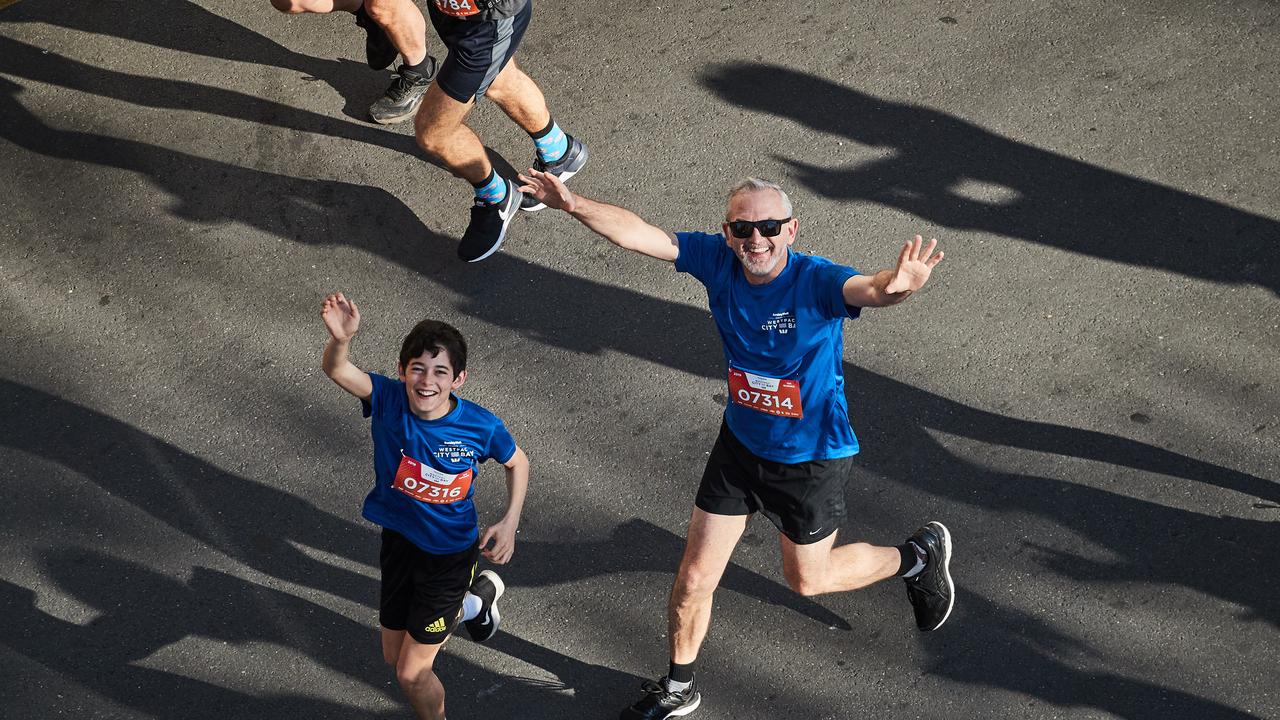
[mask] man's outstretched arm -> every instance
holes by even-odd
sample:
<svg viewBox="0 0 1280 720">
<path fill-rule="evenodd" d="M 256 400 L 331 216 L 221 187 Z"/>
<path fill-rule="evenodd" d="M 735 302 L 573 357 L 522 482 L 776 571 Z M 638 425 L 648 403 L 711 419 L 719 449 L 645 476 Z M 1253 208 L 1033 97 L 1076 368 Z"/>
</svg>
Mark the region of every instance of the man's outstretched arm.
<svg viewBox="0 0 1280 720">
<path fill-rule="evenodd" d="M 673 262 L 677 259 L 679 250 L 674 234 L 650 224 L 631 211 L 617 206 L 595 201 L 573 193 L 554 175 L 533 170 L 519 176 L 522 183 L 521 191 L 533 196 L 549 207 L 562 210 L 573 216 L 593 231 L 619 247 L 661 260 Z"/>
<path fill-rule="evenodd" d="M 847 280 L 842 288 L 845 304 L 857 307 L 882 307 L 896 304 L 903 301 L 927 282 L 933 268 L 945 257 L 942 252 L 933 253 L 938 241 L 931 239 L 926 245 L 918 234 L 913 240 L 906 243 L 900 252 L 896 268 L 879 271 L 872 276 L 856 275 Z"/>
</svg>

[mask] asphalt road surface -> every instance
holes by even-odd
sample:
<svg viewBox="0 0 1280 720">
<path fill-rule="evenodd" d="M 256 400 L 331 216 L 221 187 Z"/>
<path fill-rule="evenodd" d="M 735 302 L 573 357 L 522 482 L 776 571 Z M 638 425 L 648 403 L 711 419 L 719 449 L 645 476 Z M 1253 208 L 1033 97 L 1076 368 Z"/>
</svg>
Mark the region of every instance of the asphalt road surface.
<svg viewBox="0 0 1280 720">
<path fill-rule="evenodd" d="M 863 444 L 841 538 L 896 544 L 925 520 L 942 519 L 955 535 L 956 612 L 938 633 L 918 634 L 900 582 L 805 601 L 785 588 L 774 530 L 756 518 L 726 575 L 700 666 L 704 718 L 1274 718 L 1280 716 L 1280 295 L 1280 6 L 1269 1 L 763 2 L 633 4 L 540 1 L 518 59 L 544 90 L 559 124 L 590 145 L 592 164 L 570 184 L 673 230 L 718 228 L 726 187 L 745 174 L 778 179 L 793 194 L 802 248 L 870 271 L 886 266 L 913 233 L 938 237 L 947 256 L 924 293 L 845 325 L 850 415 Z M 390 373 L 401 336 L 424 315 L 456 323 L 473 348 L 465 395 L 502 415 L 532 460 L 533 483 L 504 597 L 504 631 L 487 646 L 451 641 L 438 662 L 452 718 L 613 718 L 666 663 L 664 608 L 699 475 L 725 400 L 723 359 L 700 285 L 666 265 L 617 250 L 554 210 L 518 218 L 501 253 L 471 266 L 453 256 L 468 215 L 469 188 L 419 157 L 407 126 L 375 127 L 362 116 L 390 78 L 363 65 L 363 35 L 348 17 L 284 17 L 263 0 L 0 0 L 0 712 L 4 718 L 408 718 L 409 711 L 380 657 L 376 632 L 377 531 L 358 515 L 372 476 L 369 433 L 356 404 L 321 374 L 319 302 L 328 291 L 348 291 L 366 316 L 353 356 L 363 368 Z M 528 167 L 533 144 L 487 101 L 471 124 L 509 166 Z M 494 518 L 504 500 L 500 468 L 490 464 L 477 481 L 482 520 Z"/>
</svg>

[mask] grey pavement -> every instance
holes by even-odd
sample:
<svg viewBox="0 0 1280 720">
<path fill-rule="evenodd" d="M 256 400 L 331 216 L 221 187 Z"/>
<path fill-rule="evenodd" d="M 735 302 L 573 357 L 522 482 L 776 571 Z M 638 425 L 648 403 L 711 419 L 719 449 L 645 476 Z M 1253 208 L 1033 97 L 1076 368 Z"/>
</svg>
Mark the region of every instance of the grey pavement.
<svg viewBox="0 0 1280 720">
<path fill-rule="evenodd" d="M 937 236 L 947 256 L 924 293 L 846 324 L 845 361 L 852 421 L 863 443 L 841 538 L 895 544 L 928 519 L 944 520 L 955 535 L 956 612 L 939 632 L 918 634 L 900 582 L 807 600 L 786 589 L 772 526 L 754 519 L 721 588 L 699 673 L 706 698 L 694 718 L 1279 718 L 1280 601 L 1280 221 L 1280 4 L 1264 1 L 791 2 L 540 3 L 518 59 L 542 87 L 561 126 L 590 143 L 592 163 L 571 185 L 673 230 L 717 228 L 727 186 L 749 173 L 780 180 L 793 194 L 802 248 L 870 271 L 888 265 L 910 235 Z M 419 158 L 408 127 L 378 128 L 362 117 L 390 77 L 363 66 L 363 35 L 348 17 L 284 17 L 263 0 L 22 0 L 0 9 L 0 699 L 3 718 L 409 718 L 409 711 L 380 659 L 376 630 L 377 531 L 358 515 L 372 476 L 367 426 L 356 405 L 320 373 L 320 298 L 344 289 L 366 317 L 353 353 L 363 368 L 390 373 L 403 332 L 425 315 L 456 323 L 472 344 L 467 396 L 502 415 L 533 461 L 533 485 L 507 581 L 503 633 L 486 646 L 452 640 L 438 663 L 452 718 L 614 718 L 644 679 L 666 670 L 664 609 L 697 481 L 726 397 L 722 357 L 700 285 L 663 264 L 617 250 L 554 210 L 518 218 L 501 253 L 472 266 L 454 258 L 471 195 L 466 185 Z M 533 144 L 489 102 L 471 120 L 494 153 L 518 169 L 530 163 Z M 488 465 L 477 482 L 482 519 L 493 519 L 503 500 L 500 468 Z"/>
</svg>

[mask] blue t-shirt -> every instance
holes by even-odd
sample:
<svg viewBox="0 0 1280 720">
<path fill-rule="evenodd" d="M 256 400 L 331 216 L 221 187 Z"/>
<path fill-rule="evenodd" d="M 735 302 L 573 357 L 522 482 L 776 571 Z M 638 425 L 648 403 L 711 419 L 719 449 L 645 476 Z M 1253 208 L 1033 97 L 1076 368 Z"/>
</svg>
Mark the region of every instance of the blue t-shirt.
<svg viewBox="0 0 1280 720">
<path fill-rule="evenodd" d="M 740 262 L 721 234 L 677 233 L 678 251 L 676 270 L 693 275 L 706 286 L 709 306 L 723 343 L 731 388 L 724 418 L 730 430 L 754 455 L 780 463 L 797 463 L 856 455 L 860 447 L 850 425 L 844 389 L 842 324 L 845 318 L 857 318 L 861 309 L 844 304 L 842 285 L 858 271 L 822 258 L 788 250 L 787 266 L 777 278 L 760 286 L 747 282 Z"/>
<path fill-rule="evenodd" d="M 371 397 L 363 407 L 364 417 L 370 417 L 374 452 L 375 484 L 365 500 L 362 513 L 367 520 L 400 533 L 421 549 L 432 554 L 451 554 L 468 549 L 478 541 L 478 519 L 472 498 L 479 464 L 491 458 L 505 464 L 515 454 L 516 444 L 503 422 L 487 409 L 451 394 L 456 406 L 444 417 L 430 421 L 419 418 L 410 411 L 404 383 L 375 373 L 368 373 L 373 385 Z"/>
</svg>

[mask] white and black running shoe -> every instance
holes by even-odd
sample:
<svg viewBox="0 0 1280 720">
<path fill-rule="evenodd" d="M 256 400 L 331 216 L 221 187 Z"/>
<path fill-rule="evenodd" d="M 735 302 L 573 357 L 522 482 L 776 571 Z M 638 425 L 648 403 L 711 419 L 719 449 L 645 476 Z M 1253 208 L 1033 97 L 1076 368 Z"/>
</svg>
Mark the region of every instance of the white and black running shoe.
<svg viewBox="0 0 1280 720">
<path fill-rule="evenodd" d="M 470 593 L 480 598 L 482 602 L 481 610 L 476 617 L 464 623 L 470 637 L 475 642 L 484 642 L 497 633 L 501 618 L 496 603 L 506 590 L 504 584 L 497 574 L 489 570 L 484 570 L 476 577 L 469 588 Z"/>
<path fill-rule="evenodd" d="M 556 161 L 551 163 L 545 163 L 539 158 L 535 158 L 534 169 L 555 176 L 563 182 L 568 180 L 584 168 L 588 159 L 588 153 L 586 145 L 576 138 L 566 133 L 568 147 L 564 155 Z M 521 206 L 522 210 L 532 212 L 544 209 L 545 205 L 532 196 L 526 196 Z"/>
<path fill-rule="evenodd" d="M 660 720 L 688 715 L 698 708 L 701 698 L 696 686 L 696 681 L 683 691 L 671 691 L 667 689 L 666 678 L 657 681 L 647 680 L 641 685 L 645 695 L 634 704 L 621 712 L 619 720 Z"/>
<path fill-rule="evenodd" d="M 918 627 L 922 631 L 936 630 L 946 621 L 952 610 L 954 602 L 954 586 L 949 570 L 952 547 L 950 534 L 946 527 L 937 521 L 931 521 L 916 531 L 908 540 L 926 552 L 925 566 L 917 575 L 904 579 L 908 596 L 913 608 Z"/>
<path fill-rule="evenodd" d="M 502 201 L 492 204 L 477 200 L 471 210 L 471 220 L 460 241 L 457 252 L 459 258 L 468 262 L 477 262 L 488 257 L 499 249 L 505 237 L 506 230 L 514 217 L 524 197 L 517 184 L 509 179 L 504 179 L 507 186 L 507 195 Z"/>
</svg>

